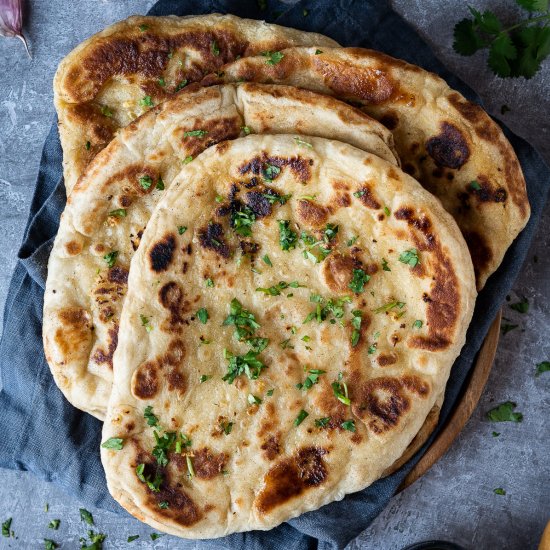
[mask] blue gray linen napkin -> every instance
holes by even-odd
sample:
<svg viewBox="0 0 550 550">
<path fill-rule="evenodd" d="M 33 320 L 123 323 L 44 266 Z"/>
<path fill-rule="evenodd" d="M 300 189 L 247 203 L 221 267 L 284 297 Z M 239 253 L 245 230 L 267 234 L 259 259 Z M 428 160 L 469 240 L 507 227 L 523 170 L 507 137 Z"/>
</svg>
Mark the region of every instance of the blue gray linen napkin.
<svg viewBox="0 0 550 550">
<path fill-rule="evenodd" d="M 2 389 L 0 396 L 0 467 L 30 471 L 48 481 L 53 481 L 87 505 L 123 512 L 108 493 L 99 457 L 101 423 L 92 417 L 73 408 L 55 386 L 44 356 L 41 339 L 43 298 L 47 261 L 65 201 L 62 173 L 62 152 L 55 123 L 46 139 L 27 226 L 6 301 L 3 334 L 0 344 L 0 362 Z M 326 34 L 346 46 L 362 46 L 377 49 L 421 66 L 442 76 L 451 85 L 473 101 L 477 100 L 475 94 L 442 66 L 413 30 L 382 1 L 326 0 L 299 3 L 291 7 L 287 4 L 268 1 L 268 9 L 262 10 L 259 2 L 251 0 L 232 1 L 200 0 L 160 0 L 149 12 L 153 15 L 181 15 L 217 12 L 262 19 L 305 30 Z M 299 517 L 268 532 L 254 532 L 232 535 L 216 541 L 216 548 L 239 549 L 284 548 L 290 550 L 307 550 L 311 548 L 341 548 L 368 526 L 386 505 L 403 479 L 426 449 L 428 442 L 420 452 L 399 471 L 364 490 Z M 466 344 L 454 366 L 448 383 L 438 429 L 444 424 L 454 406 L 487 330 L 521 269 L 550 188 L 550 173 L 539 156 L 526 142 L 507 132 L 521 163 L 527 182 L 532 214 L 528 225 L 510 248 L 499 270 L 492 276 L 479 296 Z M 213 547 L 212 542 L 198 541 L 197 547 Z"/>
</svg>

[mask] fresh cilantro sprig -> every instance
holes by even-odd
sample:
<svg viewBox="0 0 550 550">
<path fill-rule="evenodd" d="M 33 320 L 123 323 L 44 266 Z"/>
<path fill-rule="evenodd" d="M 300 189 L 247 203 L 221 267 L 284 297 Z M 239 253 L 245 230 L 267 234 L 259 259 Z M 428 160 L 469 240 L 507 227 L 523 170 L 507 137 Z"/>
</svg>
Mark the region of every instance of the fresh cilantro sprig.
<svg viewBox="0 0 550 550">
<path fill-rule="evenodd" d="M 540 68 L 541 64 L 550 54 L 550 17 L 549 0 L 516 0 L 517 4 L 529 12 L 529 17 L 513 25 L 506 27 L 496 15 L 490 11 L 480 12 L 469 6 L 470 12 L 473 18 L 464 18 L 455 25 L 453 47 L 456 52 L 465 56 L 471 56 L 479 50 L 489 48 L 488 65 L 497 76 L 504 77 L 518 77 L 522 76 L 528 79 L 534 76 Z"/>
</svg>

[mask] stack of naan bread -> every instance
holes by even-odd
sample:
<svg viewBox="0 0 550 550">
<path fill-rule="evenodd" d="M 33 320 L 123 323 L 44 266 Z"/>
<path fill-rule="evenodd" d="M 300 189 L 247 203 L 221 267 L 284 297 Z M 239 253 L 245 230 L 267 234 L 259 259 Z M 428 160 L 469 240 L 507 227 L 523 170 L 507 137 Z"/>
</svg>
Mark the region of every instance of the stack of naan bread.
<svg viewBox="0 0 550 550">
<path fill-rule="evenodd" d="M 196 17 L 130 17 L 83 42 L 61 62 L 54 81 L 68 200 L 50 259 L 44 309 L 44 349 L 57 385 L 73 405 L 105 421 L 101 452 L 110 494 L 133 515 L 162 531 L 189 538 L 219 537 L 237 531 L 267 528 L 364 488 L 402 463 L 430 432 L 436 421 L 451 367 L 464 343 L 476 296 L 530 216 L 523 175 L 512 147 L 489 116 L 432 73 L 371 50 L 340 47 L 328 37 L 231 16 L 208 15 Z"/>
</svg>

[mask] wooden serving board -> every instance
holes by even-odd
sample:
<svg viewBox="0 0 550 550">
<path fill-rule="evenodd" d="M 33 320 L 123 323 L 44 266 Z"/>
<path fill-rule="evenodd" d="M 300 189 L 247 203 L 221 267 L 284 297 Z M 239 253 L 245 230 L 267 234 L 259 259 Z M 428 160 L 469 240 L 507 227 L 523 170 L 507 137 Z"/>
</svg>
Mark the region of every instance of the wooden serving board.
<svg viewBox="0 0 550 550">
<path fill-rule="evenodd" d="M 440 433 L 435 439 L 424 455 L 403 481 L 398 490 L 400 492 L 412 484 L 429 470 L 449 448 L 463 428 L 475 409 L 488 379 L 493 364 L 500 335 L 500 327 L 502 312 L 499 311 L 490 328 L 479 352 L 475 363 L 466 381 L 466 387 L 459 399 L 456 407 Z"/>
</svg>

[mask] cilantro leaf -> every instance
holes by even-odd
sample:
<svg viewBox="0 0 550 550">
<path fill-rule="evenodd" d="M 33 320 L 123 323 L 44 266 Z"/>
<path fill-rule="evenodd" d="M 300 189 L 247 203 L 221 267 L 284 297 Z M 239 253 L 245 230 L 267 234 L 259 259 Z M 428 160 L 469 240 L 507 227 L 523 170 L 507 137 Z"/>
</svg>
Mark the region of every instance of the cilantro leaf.
<svg viewBox="0 0 550 550">
<path fill-rule="evenodd" d="M 266 366 L 257 358 L 258 354 L 251 350 L 242 356 L 234 355 L 226 349 L 224 349 L 224 358 L 229 361 L 228 366 L 228 371 L 222 379 L 230 384 L 234 382 L 235 378 L 245 373 L 249 379 L 254 380 L 258 378 L 261 372 Z"/>
<path fill-rule="evenodd" d="M 209 318 L 209 315 L 207 309 L 203 307 L 204 308 L 200 308 L 197 312 L 197 316 L 199 320 L 202 324 L 206 324 Z"/>
<path fill-rule="evenodd" d="M 352 279 L 348 285 L 348 286 L 354 293 L 358 294 L 364 291 L 365 284 L 370 280 L 370 277 L 364 270 L 360 269 L 353 269 L 353 275 Z"/>
<path fill-rule="evenodd" d="M 502 488 L 495 488 L 493 492 L 498 495 L 506 495 L 506 491 Z"/>
<path fill-rule="evenodd" d="M 138 535 L 132 535 L 127 538 L 127 542 L 129 543 L 134 541 L 140 538 L 140 536 Z"/>
<path fill-rule="evenodd" d="M 485 46 L 483 39 L 477 34 L 474 22 L 466 18 L 457 23 L 454 28 L 454 36 L 453 49 L 458 53 L 465 56 L 470 56 L 472 55 Z"/>
<path fill-rule="evenodd" d="M 523 297 L 521 301 L 509 305 L 510 308 L 522 314 L 524 314 L 528 312 L 529 308 L 529 302 L 527 298 Z"/>
<path fill-rule="evenodd" d="M 11 535 L 10 527 L 11 529 L 12 518 L 8 518 L 7 520 L 2 523 L 2 535 L 5 537 L 9 538 Z"/>
<path fill-rule="evenodd" d="M 487 416 L 488 419 L 493 422 L 502 422 L 506 421 L 520 423 L 523 419 L 523 414 L 518 412 L 512 412 L 516 408 L 516 404 L 510 401 L 507 401 L 488 411 Z"/>
<path fill-rule="evenodd" d="M 94 525 L 94 522 L 92 514 L 84 508 L 79 509 L 81 521 L 85 522 L 89 525 Z"/>
<path fill-rule="evenodd" d="M 414 267 L 420 263 L 417 249 L 413 248 L 405 251 L 399 256 L 399 261 L 406 264 L 411 265 L 409 266 Z"/>
<path fill-rule="evenodd" d="M 144 417 L 146 420 L 148 425 L 152 427 L 160 426 L 159 425 L 159 420 L 157 416 L 153 413 L 152 406 L 147 406 L 144 411 Z"/>
<path fill-rule="evenodd" d="M 517 58 L 518 53 L 517 50 L 508 34 L 500 34 L 492 43 L 489 50 L 488 65 L 498 77 L 509 77 L 512 73 L 512 68 L 510 62 Z"/>
<path fill-rule="evenodd" d="M 541 375 L 542 373 L 550 371 L 550 361 L 545 361 L 538 363 L 536 366 L 536 372 L 535 376 L 537 377 Z"/>
<path fill-rule="evenodd" d="M 290 228 L 290 220 L 278 220 L 279 232 L 279 242 L 280 246 L 283 251 L 288 251 L 295 248 L 298 237 L 297 233 Z"/>
<path fill-rule="evenodd" d="M 266 63 L 266 64 L 271 65 L 276 65 L 282 60 L 284 56 L 285 55 L 278 51 L 273 52 L 269 51 L 266 51 L 261 54 L 267 58 Z"/>
<path fill-rule="evenodd" d="M 108 449 L 118 450 L 122 450 L 124 442 L 124 440 L 125 439 L 112 437 L 107 440 L 101 444 L 101 447 Z"/>
<path fill-rule="evenodd" d="M 309 413 L 302 409 L 294 421 L 294 426 L 296 427 L 300 425 L 309 415 Z"/>
<path fill-rule="evenodd" d="M 44 539 L 44 546 L 45 550 L 54 550 L 60 547 L 59 546 L 55 541 L 54 541 L 50 539 Z"/>
</svg>

